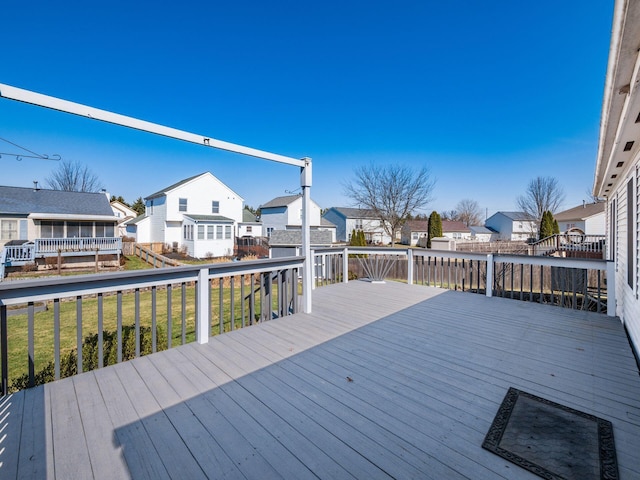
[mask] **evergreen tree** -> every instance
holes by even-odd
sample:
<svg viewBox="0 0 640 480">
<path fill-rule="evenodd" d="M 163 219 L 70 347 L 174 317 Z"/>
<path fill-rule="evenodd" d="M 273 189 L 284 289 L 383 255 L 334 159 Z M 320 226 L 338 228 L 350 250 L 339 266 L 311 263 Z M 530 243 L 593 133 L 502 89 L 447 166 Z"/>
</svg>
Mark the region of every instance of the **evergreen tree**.
<svg viewBox="0 0 640 480">
<path fill-rule="evenodd" d="M 547 210 L 543 213 L 542 218 L 540 223 L 539 234 L 539 239 L 543 239 L 552 236 L 554 232 L 554 221 L 553 216 L 551 212 Z"/>
<path fill-rule="evenodd" d="M 428 229 L 427 248 L 431 248 L 431 241 L 433 238 L 442 237 L 443 234 L 442 229 L 442 221 L 440 216 L 435 210 L 429 215 L 428 225 Z"/>
<path fill-rule="evenodd" d="M 145 213 L 145 205 L 143 200 L 142 197 L 138 197 L 134 203 L 131 207 L 138 215 L 141 215 Z"/>
<path fill-rule="evenodd" d="M 553 233 L 556 234 L 560 234 L 559 224 L 558 223 L 556 219 L 554 219 L 553 222 Z"/>
</svg>

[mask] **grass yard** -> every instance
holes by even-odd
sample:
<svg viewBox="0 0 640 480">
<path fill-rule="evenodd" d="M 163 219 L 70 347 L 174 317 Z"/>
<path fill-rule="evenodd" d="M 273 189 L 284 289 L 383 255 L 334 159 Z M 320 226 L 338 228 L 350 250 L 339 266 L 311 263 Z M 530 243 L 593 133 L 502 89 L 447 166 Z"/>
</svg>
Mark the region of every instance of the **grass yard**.
<svg viewBox="0 0 640 480">
<path fill-rule="evenodd" d="M 195 340 L 195 289 L 193 285 L 183 285 L 172 285 L 171 292 L 170 325 L 172 346 Z M 28 316 L 25 310 L 18 314 L 10 315 L 8 319 L 8 339 L 9 381 L 28 372 Z M 53 302 L 46 302 L 46 310 L 34 314 L 34 364 L 36 373 L 54 359 L 54 309 Z M 152 327 L 152 313 L 155 303 L 156 321 L 156 328 L 166 333 L 169 331 L 168 288 L 157 288 L 154 303 L 151 289 L 147 289 L 139 292 L 139 310 L 140 326 Z M 77 343 L 77 324 L 76 319 L 78 304 L 75 298 L 60 301 L 60 343 L 61 355 L 74 349 Z M 98 297 L 83 297 L 81 304 L 82 328 L 81 335 L 83 339 L 98 332 Z M 117 331 L 117 295 L 111 294 L 103 296 L 103 331 Z M 211 314 L 211 335 L 220 334 L 219 282 L 214 281 L 210 292 L 212 309 Z M 135 325 L 135 291 L 127 291 L 122 293 L 122 313 L 123 325 Z M 222 290 L 223 328 L 225 332 L 231 330 L 231 293 L 227 280 Z M 241 292 L 239 278 L 235 280 L 234 301 L 234 328 L 242 328 Z M 255 295 L 255 315 L 259 319 L 261 302 L 259 288 Z M 273 308 L 277 308 L 277 285 L 273 285 L 272 300 Z M 244 312 L 245 324 L 249 326 L 249 307 L 246 299 Z M 244 288 L 245 298 L 250 294 L 250 287 L 247 283 Z M 158 345 L 158 350 L 165 349 L 167 345 Z"/>
</svg>

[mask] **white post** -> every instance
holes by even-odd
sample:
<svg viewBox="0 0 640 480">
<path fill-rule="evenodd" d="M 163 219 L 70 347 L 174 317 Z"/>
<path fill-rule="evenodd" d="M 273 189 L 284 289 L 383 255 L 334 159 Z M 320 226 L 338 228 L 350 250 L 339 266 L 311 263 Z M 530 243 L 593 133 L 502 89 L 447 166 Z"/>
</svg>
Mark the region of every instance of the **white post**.
<svg viewBox="0 0 640 480">
<path fill-rule="evenodd" d="M 486 289 L 486 297 L 492 297 L 492 292 L 494 271 L 494 267 L 493 254 L 487 254 L 487 266 Z"/>
<path fill-rule="evenodd" d="M 311 250 L 310 228 L 311 216 L 311 204 L 310 191 L 312 183 L 312 167 L 310 158 L 304 158 L 305 165 L 301 169 L 301 175 L 300 179 L 302 191 L 302 207 L 303 212 L 302 225 L 302 246 L 303 254 L 305 258 L 303 268 L 303 313 L 311 313 L 312 309 L 313 260 Z"/>
<path fill-rule="evenodd" d="M 407 280 L 409 285 L 413 284 L 413 249 L 409 248 L 407 250 L 407 258 L 408 266 L 407 273 L 408 271 L 408 276 Z"/>
<path fill-rule="evenodd" d="M 197 305 L 196 330 L 196 339 L 197 343 L 202 344 L 208 343 L 209 338 L 210 310 L 209 306 L 210 302 L 209 295 L 210 295 L 209 280 L 208 276 L 209 272 L 208 268 L 201 268 L 198 275 L 197 292 L 197 296 L 198 300 Z"/>
<path fill-rule="evenodd" d="M 316 289 L 317 277 L 317 268 L 315 255 L 315 251 L 311 248 L 310 253 L 311 276 L 311 289 L 314 290 Z"/>
<path fill-rule="evenodd" d="M 615 261 L 607 261 L 606 275 L 607 295 L 607 316 L 616 316 L 616 278 Z"/>
<path fill-rule="evenodd" d="M 343 283 L 348 283 L 348 270 L 349 266 L 348 251 L 348 247 L 345 247 L 343 253 Z"/>
</svg>

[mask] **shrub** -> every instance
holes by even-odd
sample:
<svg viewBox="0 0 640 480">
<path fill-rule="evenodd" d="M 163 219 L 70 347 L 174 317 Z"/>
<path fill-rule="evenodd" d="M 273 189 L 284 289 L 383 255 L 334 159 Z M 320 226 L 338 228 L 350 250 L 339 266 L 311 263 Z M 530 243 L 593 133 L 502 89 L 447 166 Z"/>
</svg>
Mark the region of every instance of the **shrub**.
<svg viewBox="0 0 640 480">
<path fill-rule="evenodd" d="M 83 371 L 88 371 L 98 368 L 98 333 L 85 337 L 82 347 L 83 359 Z M 103 362 L 105 366 L 117 364 L 117 331 L 103 331 Z M 135 326 L 130 325 L 122 327 L 122 357 L 123 361 L 135 359 Z M 77 374 L 77 348 L 60 355 L 60 377 L 65 378 Z M 34 385 L 41 385 L 54 380 L 54 362 L 50 361 L 40 370 L 34 374 Z M 140 327 L 140 347 L 141 355 L 152 353 L 152 332 L 150 327 Z M 14 379 L 9 390 L 15 391 L 30 387 L 28 374 L 24 374 Z M 157 351 L 164 350 L 167 346 L 167 339 L 166 332 L 161 328 L 157 328 Z"/>
</svg>

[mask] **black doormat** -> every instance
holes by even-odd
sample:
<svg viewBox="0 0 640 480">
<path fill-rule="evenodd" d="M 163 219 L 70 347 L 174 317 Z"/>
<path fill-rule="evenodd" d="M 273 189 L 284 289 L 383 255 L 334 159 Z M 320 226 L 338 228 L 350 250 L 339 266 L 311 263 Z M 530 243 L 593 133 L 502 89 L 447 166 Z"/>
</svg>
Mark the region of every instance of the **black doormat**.
<svg viewBox="0 0 640 480">
<path fill-rule="evenodd" d="M 597 479 L 618 480 L 618 471 L 612 425 L 609 421 L 600 418 L 510 387 L 486 436 L 482 447 L 546 479 Z"/>
</svg>

